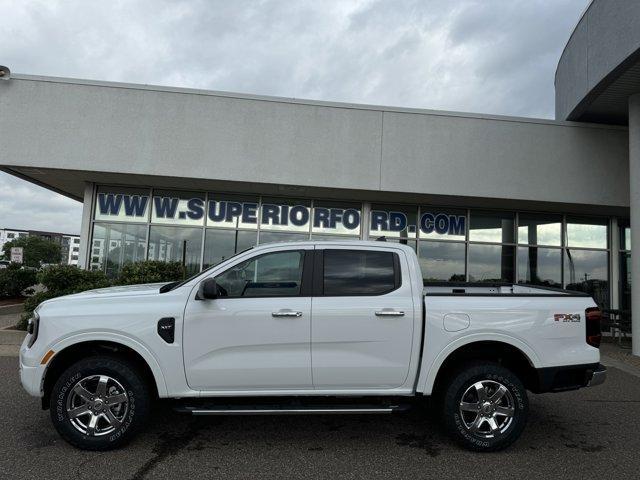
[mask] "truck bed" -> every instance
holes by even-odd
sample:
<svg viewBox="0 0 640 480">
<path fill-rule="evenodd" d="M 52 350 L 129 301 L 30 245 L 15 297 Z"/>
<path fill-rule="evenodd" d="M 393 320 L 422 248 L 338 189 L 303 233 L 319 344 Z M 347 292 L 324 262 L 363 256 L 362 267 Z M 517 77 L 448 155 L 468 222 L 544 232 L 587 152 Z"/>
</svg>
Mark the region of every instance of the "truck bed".
<svg viewBox="0 0 640 480">
<path fill-rule="evenodd" d="M 448 296 L 452 295 L 471 296 L 537 296 L 554 297 L 558 296 L 563 297 L 589 297 L 589 295 L 583 292 L 574 291 L 557 288 L 536 285 L 503 283 L 476 283 L 472 282 L 440 283 L 425 282 L 423 288 L 423 295 L 428 296 Z"/>
</svg>

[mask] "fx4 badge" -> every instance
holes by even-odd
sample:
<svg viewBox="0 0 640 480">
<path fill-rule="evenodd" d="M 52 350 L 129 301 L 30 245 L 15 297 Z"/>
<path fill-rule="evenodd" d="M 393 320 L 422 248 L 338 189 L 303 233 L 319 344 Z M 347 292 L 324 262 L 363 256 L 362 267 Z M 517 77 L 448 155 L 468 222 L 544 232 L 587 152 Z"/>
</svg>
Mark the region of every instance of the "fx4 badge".
<svg viewBox="0 0 640 480">
<path fill-rule="evenodd" d="M 573 323 L 582 321 L 581 320 L 581 318 L 580 314 L 554 314 L 554 321 L 557 322 L 562 322 L 564 323 L 569 322 L 573 322 Z"/>
</svg>

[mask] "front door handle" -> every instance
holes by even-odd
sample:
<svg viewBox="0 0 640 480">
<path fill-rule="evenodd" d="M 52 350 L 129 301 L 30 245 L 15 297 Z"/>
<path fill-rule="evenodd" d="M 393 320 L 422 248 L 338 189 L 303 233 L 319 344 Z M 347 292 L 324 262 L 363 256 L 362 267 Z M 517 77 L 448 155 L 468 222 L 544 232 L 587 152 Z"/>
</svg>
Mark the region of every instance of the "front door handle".
<svg viewBox="0 0 640 480">
<path fill-rule="evenodd" d="M 397 310 L 389 309 L 384 309 L 382 310 L 374 312 L 376 316 L 390 316 L 395 317 L 404 316 L 406 312 Z"/>
<path fill-rule="evenodd" d="M 274 312 L 272 312 L 272 317 L 301 317 L 303 312 L 299 311 L 287 310 L 289 309 L 285 310 L 281 310 Z"/>
</svg>

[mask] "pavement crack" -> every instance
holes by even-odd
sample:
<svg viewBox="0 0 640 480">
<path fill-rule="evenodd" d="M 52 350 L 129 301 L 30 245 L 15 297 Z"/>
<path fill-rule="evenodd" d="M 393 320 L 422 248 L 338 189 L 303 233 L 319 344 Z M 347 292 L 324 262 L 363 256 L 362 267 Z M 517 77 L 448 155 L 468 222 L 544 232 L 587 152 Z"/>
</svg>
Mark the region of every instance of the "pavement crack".
<svg viewBox="0 0 640 480">
<path fill-rule="evenodd" d="M 183 449 L 197 436 L 200 425 L 195 418 L 188 425 L 184 432 L 176 434 L 171 433 L 163 434 L 159 439 L 153 449 L 154 456 L 142 465 L 129 480 L 141 480 L 160 463 L 166 459 L 177 454 Z"/>
</svg>

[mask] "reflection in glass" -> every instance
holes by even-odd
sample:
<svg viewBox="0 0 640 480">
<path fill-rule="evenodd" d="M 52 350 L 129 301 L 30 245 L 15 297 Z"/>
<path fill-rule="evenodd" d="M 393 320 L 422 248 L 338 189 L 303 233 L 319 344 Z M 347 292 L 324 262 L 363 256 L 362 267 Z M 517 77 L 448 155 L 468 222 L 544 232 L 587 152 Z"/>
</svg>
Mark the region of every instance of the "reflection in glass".
<svg viewBox="0 0 640 480">
<path fill-rule="evenodd" d="M 147 228 L 145 225 L 123 224 L 94 224 L 94 229 L 89 266 L 90 270 L 104 270 L 108 277 L 113 278 L 118 275 L 124 264 L 145 260 L 145 252 Z"/>
<path fill-rule="evenodd" d="M 253 258 L 234 266 L 217 276 L 216 280 L 220 296 L 229 297 L 283 296 L 297 296 L 300 292 L 304 254 L 299 251 L 284 251 L 282 252 L 270 253 Z"/>
<path fill-rule="evenodd" d="M 161 226 L 151 226 L 150 231 L 150 237 L 148 251 L 148 259 L 168 262 L 179 262 L 186 266 L 187 274 L 195 274 L 200 270 L 202 235 L 202 229 L 196 228 Z"/>
<path fill-rule="evenodd" d="M 385 240 L 386 242 L 397 243 L 410 246 L 415 252 L 416 250 L 416 241 L 414 240 L 409 240 L 401 238 L 386 238 Z"/>
<path fill-rule="evenodd" d="M 489 213 L 485 212 L 472 212 L 470 218 L 469 240 L 474 241 L 501 243 L 514 243 L 514 219 L 513 214 L 496 212 Z"/>
<path fill-rule="evenodd" d="M 315 233 L 311 235 L 312 240 L 321 241 L 334 241 L 357 240 L 360 238 L 357 236 L 335 235 L 317 234 Z"/>
<path fill-rule="evenodd" d="M 562 274 L 561 249 L 555 249 L 532 247 L 520 247 L 518 250 L 518 283 L 523 283 L 561 288 L 562 286 Z"/>
<path fill-rule="evenodd" d="M 582 218 L 576 217 L 568 217 L 566 229 L 567 242 L 567 246 L 571 247 L 592 248 L 607 248 L 607 219 Z"/>
<path fill-rule="evenodd" d="M 568 290 L 572 290 L 586 292 L 593 296 L 597 304 L 608 309 L 609 301 L 608 274 L 608 252 L 604 251 L 592 251 L 584 250 L 566 249 L 564 265 L 565 273 L 565 285 Z"/>
<path fill-rule="evenodd" d="M 402 237 L 415 238 L 418 228 L 417 207 L 413 207 L 404 205 L 382 204 L 374 204 L 371 206 L 370 225 L 370 238 L 374 239 L 381 236 L 390 237 Z"/>
<path fill-rule="evenodd" d="M 237 253 L 245 250 L 257 244 L 257 236 L 256 232 L 246 231 L 229 230 L 207 229 L 205 236 L 204 258 L 203 269 L 217 264 L 229 258 Z"/>
<path fill-rule="evenodd" d="M 630 223 L 628 219 L 618 221 L 620 232 L 620 250 L 631 250 L 631 240 Z"/>
<path fill-rule="evenodd" d="M 620 309 L 630 311 L 631 309 L 631 287 L 632 283 L 631 270 L 631 253 L 625 252 L 620 254 Z"/>
<path fill-rule="evenodd" d="M 514 247 L 508 246 L 501 246 L 469 244 L 469 281 L 474 282 L 513 282 L 514 276 Z"/>
<path fill-rule="evenodd" d="M 389 252 L 354 250 L 325 250 L 324 257 L 324 295 L 331 296 L 366 295 L 380 295 L 395 289 L 395 279 L 393 261 L 393 253 Z"/>
<path fill-rule="evenodd" d="M 205 196 L 201 193 L 187 192 L 179 192 L 168 190 L 154 190 L 153 195 L 151 223 L 174 224 L 198 226 L 203 226 L 206 214 Z"/>
<path fill-rule="evenodd" d="M 309 234 L 305 233 L 283 232 L 272 232 L 260 231 L 259 243 L 261 244 L 277 242 L 281 242 L 302 241 L 309 239 Z"/>
<path fill-rule="evenodd" d="M 560 215 L 532 214 L 526 214 L 524 213 L 519 215 L 518 224 L 518 244 L 540 245 L 561 246 L 561 237 L 562 219 Z"/>
<path fill-rule="evenodd" d="M 420 241 L 419 260 L 424 281 L 448 281 L 465 282 L 465 244 L 453 242 L 434 242 Z"/>
</svg>

